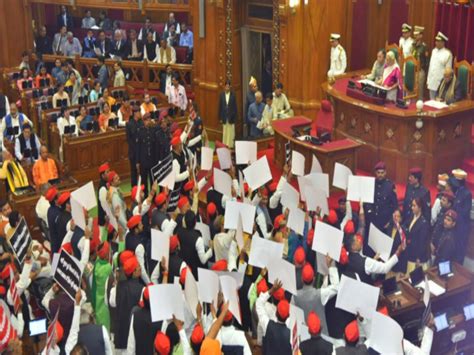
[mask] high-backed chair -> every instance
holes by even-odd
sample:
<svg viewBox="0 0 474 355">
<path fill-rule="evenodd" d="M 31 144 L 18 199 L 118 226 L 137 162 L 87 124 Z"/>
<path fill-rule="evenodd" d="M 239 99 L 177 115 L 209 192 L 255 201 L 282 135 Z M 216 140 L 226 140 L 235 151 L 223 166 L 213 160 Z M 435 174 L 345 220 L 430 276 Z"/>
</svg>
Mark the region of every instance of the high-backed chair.
<svg viewBox="0 0 474 355">
<path fill-rule="evenodd" d="M 456 77 L 460 84 L 464 92 L 464 98 L 471 99 L 472 91 L 472 83 L 473 65 L 469 63 L 465 60 L 459 61 L 455 60 L 454 68 Z"/>
<path fill-rule="evenodd" d="M 405 70 L 403 78 L 403 86 L 404 94 L 403 99 L 410 99 L 418 97 L 418 83 L 417 76 L 419 69 L 419 62 L 412 56 L 408 56 L 410 57 L 405 58 L 404 62 L 405 66 L 404 68 Z"/>
<path fill-rule="evenodd" d="M 402 49 L 396 44 L 390 44 L 386 43 L 385 48 L 386 52 L 392 51 L 394 54 L 396 60 L 401 69 L 403 66 L 404 61 Z"/>
<path fill-rule="evenodd" d="M 321 100 L 321 108 L 318 113 L 316 118 L 311 125 L 311 136 L 317 136 L 322 133 L 327 132 L 332 134 L 334 127 L 334 116 L 331 103 L 327 100 Z"/>
</svg>

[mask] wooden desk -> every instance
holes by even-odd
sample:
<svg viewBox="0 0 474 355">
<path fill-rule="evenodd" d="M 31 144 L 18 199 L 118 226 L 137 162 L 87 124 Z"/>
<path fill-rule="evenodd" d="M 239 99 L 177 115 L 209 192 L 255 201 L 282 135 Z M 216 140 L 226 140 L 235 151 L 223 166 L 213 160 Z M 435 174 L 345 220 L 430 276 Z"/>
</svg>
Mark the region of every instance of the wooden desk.
<svg viewBox="0 0 474 355">
<path fill-rule="evenodd" d="M 325 82 L 322 87 L 334 107 L 335 122 L 334 133 L 336 138 L 352 138 L 363 144 L 358 151 L 359 156 L 357 168 L 371 172 L 377 161 L 382 160 L 387 164 L 389 177 L 399 183 L 405 183 L 408 175 L 408 170 L 414 166 L 420 166 L 424 172 L 423 180 L 429 183 L 436 183 L 438 174 L 450 171 L 461 166 L 463 158 L 470 154 L 471 125 L 474 112 L 474 101 L 467 100 L 456 103 L 444 109 L 438 110 L 425 107 L 421 116 L 417 115 L 415 103 L 410 103 L 408 109 L 397 108 L 394 104 L 390 103 L 380 106 L 350 97 L 346 93 L 347 84 L 350 78 L 359 76 L 359 72 L 347 74 L 338 79 L 333 86 Z M 423 127 L 419 130 L 415 124 L 419 118 L 423 121 Z"/>
<path fill-rule="evenodd" d="M 335 163 L 338 162 L 345 165 L 355 172 L 356 165 L 356 151 L 362 144 L 350 139 L 346 139 L 325 143 L 321 146 L 317 146 L 306 142 L 301 141 L 293 137 L 292 126 L 302 126 L 311 124 L 311 120 L 305 117 L 294 117 L 292 118 L 276 120 L 272 122 L 272 126 L 275 132 L 274 138 L 275 146 L 274 160 L 279 167 L 283 168 L 286 156 L 285 144 L 289 141 L 292 150 L 299 152 L 305 156 L 305 173 L 307 174 L 311 171 L 312 157 L 313 153 L 319 161 L 324 172 L 328 173 L 330 181 L 332 181 Z"/>
</svg>

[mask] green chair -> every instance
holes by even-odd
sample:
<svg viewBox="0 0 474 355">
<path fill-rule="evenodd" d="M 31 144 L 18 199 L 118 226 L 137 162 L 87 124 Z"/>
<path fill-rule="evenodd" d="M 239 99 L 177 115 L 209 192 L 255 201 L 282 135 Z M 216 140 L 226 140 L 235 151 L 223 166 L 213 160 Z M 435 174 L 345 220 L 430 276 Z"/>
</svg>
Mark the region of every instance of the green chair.
<svg viewBox="0 0 474 355">
<path fill-rule="evenodd" d="M 467 99 L 471 99 L 471 94 L 472 92 L 471 87 L 472 65 L 465 60 L 459 62 L 455 61 L 455 65 L 454 66 L 457 79 L 461 84 L 460 84 L 463 91 L 463 98 Z"/>
<path fill-rule="evenodd" d="M 408 56 L 410 57 L 405 58 L 404 65 L 404 74 L 403 81 L 404 95 L 404 99 L 410 99 L 418 97 L 418 83 L 417 76 L 419 68 L 419 62 L 412 56 Z"/>
</svg>

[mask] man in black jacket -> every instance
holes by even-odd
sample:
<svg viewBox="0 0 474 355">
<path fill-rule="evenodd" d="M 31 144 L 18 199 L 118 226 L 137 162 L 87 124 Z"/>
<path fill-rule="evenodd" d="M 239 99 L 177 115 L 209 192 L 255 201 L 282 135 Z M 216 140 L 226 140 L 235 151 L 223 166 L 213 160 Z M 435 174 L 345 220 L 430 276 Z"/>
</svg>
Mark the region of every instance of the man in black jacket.
<svg viewBox="0 0 474 355">
<path fill-rule="evenodd" d="M 220 121 L 223 126 L 223 143 L 227 145 L 230 149 L 234 147 L 235 130 L 235 122 L 237 115 L 237 106 L 235 93 L 231 91 L 231 85 L 228 79 L 225 84 L 224 92 L 221 93 L 219 99 L 219 108 L 218 112 Z"/>
<path fill-rule="evenodd" d="M 422 213 L 426 220 L 427 221 L 431 221 L 431 206 L 430 191 L 421 183 L 422 179 L 422 170 L 418 167 L 414 167 L 409 170 L 408 182 L 404 199 L 403 206 L 403 221 L 411 221 L 413 217 L 413 213 L 411 207 L 412 201 L 417 198 L 421 199 L 422 207 Z"/>
<path fill-rule="evenodd" d="M 52 42 L 51 38 L 47 35 L 47 31 L 45 26 L 41 26 L 39 30 L 39 35 L 35 39 L 35 52 L 38 54 L 52 54 Z"/>
<path fill-rule="evenodd" d="M 136 163 L 137 173 L 141 175 L 141 183 L 145 185 L 145 195 L 148 196 L 148 179 L 150 179 L 150 186 L 153 182 L 151 174 L 151 169 L 157 162 L 155 154 L 156 150 L 155 145 L 156 141 L 155 128 L 148 112 L 142 117 L 143 125 L 138 130 L 137 136 Z"/>
<path fill-rule="evenodd" d="M 74 27 L 73 19 L 72 17 L 67 10 L 67 8 L 65 5 L 61 5 L 60 8 L 60 14 L 57 15 L 57 23 L 58 29 L 62 27 L 62 26 L 66 26 L 68 30 L 73 29 Z"/>
<path fill-rule="evenodd" d="M 142 60 L 143 58 L 143 42 L 137 38 L 137 34 L 135 29 L 131 29 L 129 33 L 128 40 L 126 45 L 128 50 L 127 57 L 128 60 Z"/>
<path fill-rule="evenodd" d="M 318 316 L 315 312 L 311 311 L 307 319 L 307 324 L 308 328 L 311 338 L 305 341 L 300 344 L 300 350 L 302 355 L 311 354 L 315 354 L 328 355 L 332 354 L 333 350 L 333 345 L 329 342 L 323 339 L 320 334 L 321 329 L 321 325 L 320 320 Z"/>
<path fill-rule="evenodd" d="M 128 121 L 126 125 L 126 134 L 128 146 L 128 154 L 130 163 L 131 179 L 131 185 L 133 186 L 137 185 L 138 176 L 137 165 L 138 161 L 137 156 L 138 132 L 141 127 L 143 127 L 143 122 L 141 119 L 140 107 L 136 106 L 133 109 L 133 119 Z"/>
</svg>

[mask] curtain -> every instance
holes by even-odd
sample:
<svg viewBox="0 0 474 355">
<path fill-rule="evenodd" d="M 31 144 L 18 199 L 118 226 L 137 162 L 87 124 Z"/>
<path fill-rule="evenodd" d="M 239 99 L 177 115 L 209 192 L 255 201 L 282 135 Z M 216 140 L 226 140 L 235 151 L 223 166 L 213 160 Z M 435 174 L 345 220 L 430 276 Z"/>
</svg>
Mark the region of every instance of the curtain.
<svg viewBox="0 0 474 355">
<path fill-rule="evenodd" d="M 369 0 L 359 0 L 353 3 L 353 11 L 352 34 L 351 40 L 352 44 L 352 49 L 350 55 L 350 70 L 359 70 L 367 67 L 366 62 L 368 43 L 367 45 L 368 31 L 368 10 Z"/>
<path fill-rule="evenodd" d="M 388 44 L 395 43 L 398 45 L 401 34 L 401 28 L 403 23 L 408 23 L 408 5 L 406 0 L 393 0 L 391 3 L 390 14 Z"/>
</svg>

